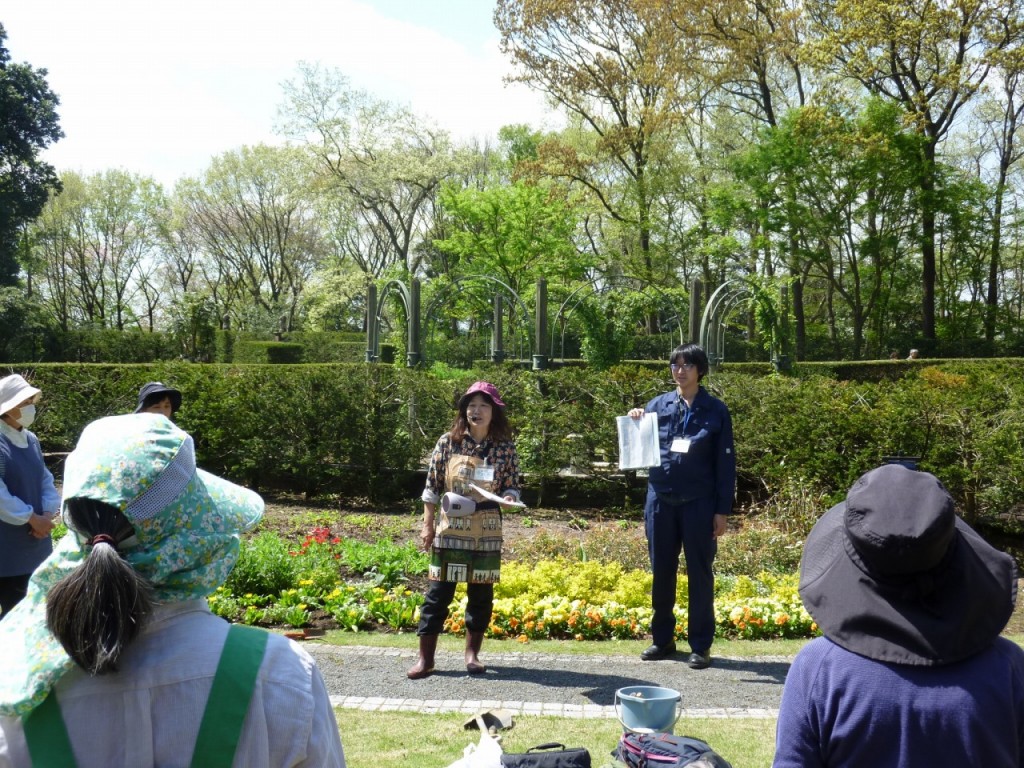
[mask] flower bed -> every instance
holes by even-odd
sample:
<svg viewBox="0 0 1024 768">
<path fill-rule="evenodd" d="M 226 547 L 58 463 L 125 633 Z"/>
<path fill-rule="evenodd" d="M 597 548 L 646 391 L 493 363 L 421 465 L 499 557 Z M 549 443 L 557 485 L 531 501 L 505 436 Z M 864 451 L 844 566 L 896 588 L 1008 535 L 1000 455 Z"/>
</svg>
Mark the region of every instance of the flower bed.
<svg viewBox="0 0 1024 768">
<path fill-rule="evenodd" d="M 317 527 L 295 548 L 266 531 L 243 544 L 239 562 L 229 581 L 209 598 L 212 611 L 235 622 L 300 628 L 314 625 L 351 631 L 413 629 L 418 622 L 427 557 L 410 543 L 398 545 L 382 539 L 374 544 L 332 537 L 326 527 Z M 625 570 L 618 563 L 578 562 L 557 559 L 528 564 L 513 562 L 503 564 L 488 636 L 523 641 L 544 638 L 587 640 L 643 638 L 648 632 L 651 614 L 649 604 L 651 574 L 642 570 Z M 757 577 L 721 575 L 716 582 L 717 635 L 750 639 L 809 637 L 818 631 L 799 600 L 796 575 L 762 574 Z M 459 586 L 445 628 L 456 633 L 464 631 L 465 587 Z M 685 637 L 687 581 L 680 575 L 677 596 L 677 636 Z M 410 578 L 418 581 L 418 588 L 410 588 Z"/>
</svg>

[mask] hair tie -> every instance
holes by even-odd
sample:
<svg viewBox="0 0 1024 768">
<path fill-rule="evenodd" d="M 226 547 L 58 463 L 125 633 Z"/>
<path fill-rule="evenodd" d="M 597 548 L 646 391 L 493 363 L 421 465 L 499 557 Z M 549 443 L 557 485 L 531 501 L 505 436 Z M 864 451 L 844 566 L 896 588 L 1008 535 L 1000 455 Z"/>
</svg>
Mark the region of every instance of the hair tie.
<svg viewBox="0 0 1024 768">
<path fill-rule="evenodd" d="M 100 543 L 105 543 L 111 545 L 116 551 L 117 547 L 117 541 L 112 536 L 102 533 L 94 535 L 89 541 L 87 545 L 94 547 Z"/>
</svg>

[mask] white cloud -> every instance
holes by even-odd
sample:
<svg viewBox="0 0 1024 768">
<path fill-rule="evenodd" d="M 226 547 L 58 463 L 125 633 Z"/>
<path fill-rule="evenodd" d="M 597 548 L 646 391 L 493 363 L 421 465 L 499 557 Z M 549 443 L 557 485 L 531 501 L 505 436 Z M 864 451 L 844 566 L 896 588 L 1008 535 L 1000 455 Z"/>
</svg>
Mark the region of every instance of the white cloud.
<svg viewBox="0 0 1024 768">
<path fill-rule="evenodd" d="M 357 88 L 411 107 L 417 114 L 430 117 L 458 138 L 493 137 L 501 125 L 522 121 L 540 127 L 560 124 L 545 108 L 541 97 L 520 86 L 505 86 L 501 80 L 510 67 L 498 50 L 498 35 L 489 22 L 492 4 L 473 0 L 455 14 L 442 14 L 428 27 L 389 17 L 368 3 L 354 0 L 295 0 L 287 4 L 265 0 L 180 0 L 172 5 L 120 0 L 51 0 L 45 3 L 17 3 L 6 9 L 3 18 L 13 59 L 49 69 L 48 82 L 61 98 L 61 124 L 67 136 L 46 154 L 58 168 L 91 172 L 117 167 L 153 176 L 166 183 L 203 170 L 212 156 L 248 144 L 277 141 L 273 131 L 276 109 L 282 98 L 281 83 L 295 75 L 297 62 L 305 60 L 341 70 Z M 387 10 L 396 4 L 377 0 L 376 6 Z"/>
</svg>

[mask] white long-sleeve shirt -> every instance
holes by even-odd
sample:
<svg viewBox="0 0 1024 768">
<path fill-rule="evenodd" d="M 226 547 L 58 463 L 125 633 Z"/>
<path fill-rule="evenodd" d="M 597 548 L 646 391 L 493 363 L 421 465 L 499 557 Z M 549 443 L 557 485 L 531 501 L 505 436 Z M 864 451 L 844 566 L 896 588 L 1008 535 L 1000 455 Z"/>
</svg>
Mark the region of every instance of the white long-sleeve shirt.
<svg viewBox="0 0 1024 768">
<path fill-rule="evenodd" d="M 92 677 L 76 667 L 58 682 L 56 693 L 78 766 L 111 768 L 188 767 L 229 624 L 211 613 L 204 599 L 160 606 L 122 657 L 118 672 Z M 280 635 L 270 636 L 233 763 L 234 768 L 346 768 L 338 729 L 324 681 L 311 656 L 293 642 Z M 0 716 L 0 768 L 27 768 L 31 765 L 20 719 Z"/>
</svg>

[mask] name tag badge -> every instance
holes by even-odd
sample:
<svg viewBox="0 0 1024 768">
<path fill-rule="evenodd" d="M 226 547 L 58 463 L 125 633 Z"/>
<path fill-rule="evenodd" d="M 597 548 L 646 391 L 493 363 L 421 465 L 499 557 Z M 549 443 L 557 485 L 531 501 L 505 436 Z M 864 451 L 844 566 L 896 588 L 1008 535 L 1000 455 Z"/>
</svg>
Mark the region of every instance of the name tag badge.
<svg viewBox="0 0 1024 768">
<path fill-rule="evenodd" d="M 676 453 L 688 453 L 691 443 L 691 439 L 687 437 L 677 437 L 673 439 L 670 447 L 670 451 Z"/>
<path fill-rule="evenodd" d="M 494 466 L 484 465 L 486 466 L 479 466 L 475 468 L 473 477 L 475 481 L 482 482 L 492 482 L 494 479 Z"/>
</svg>

